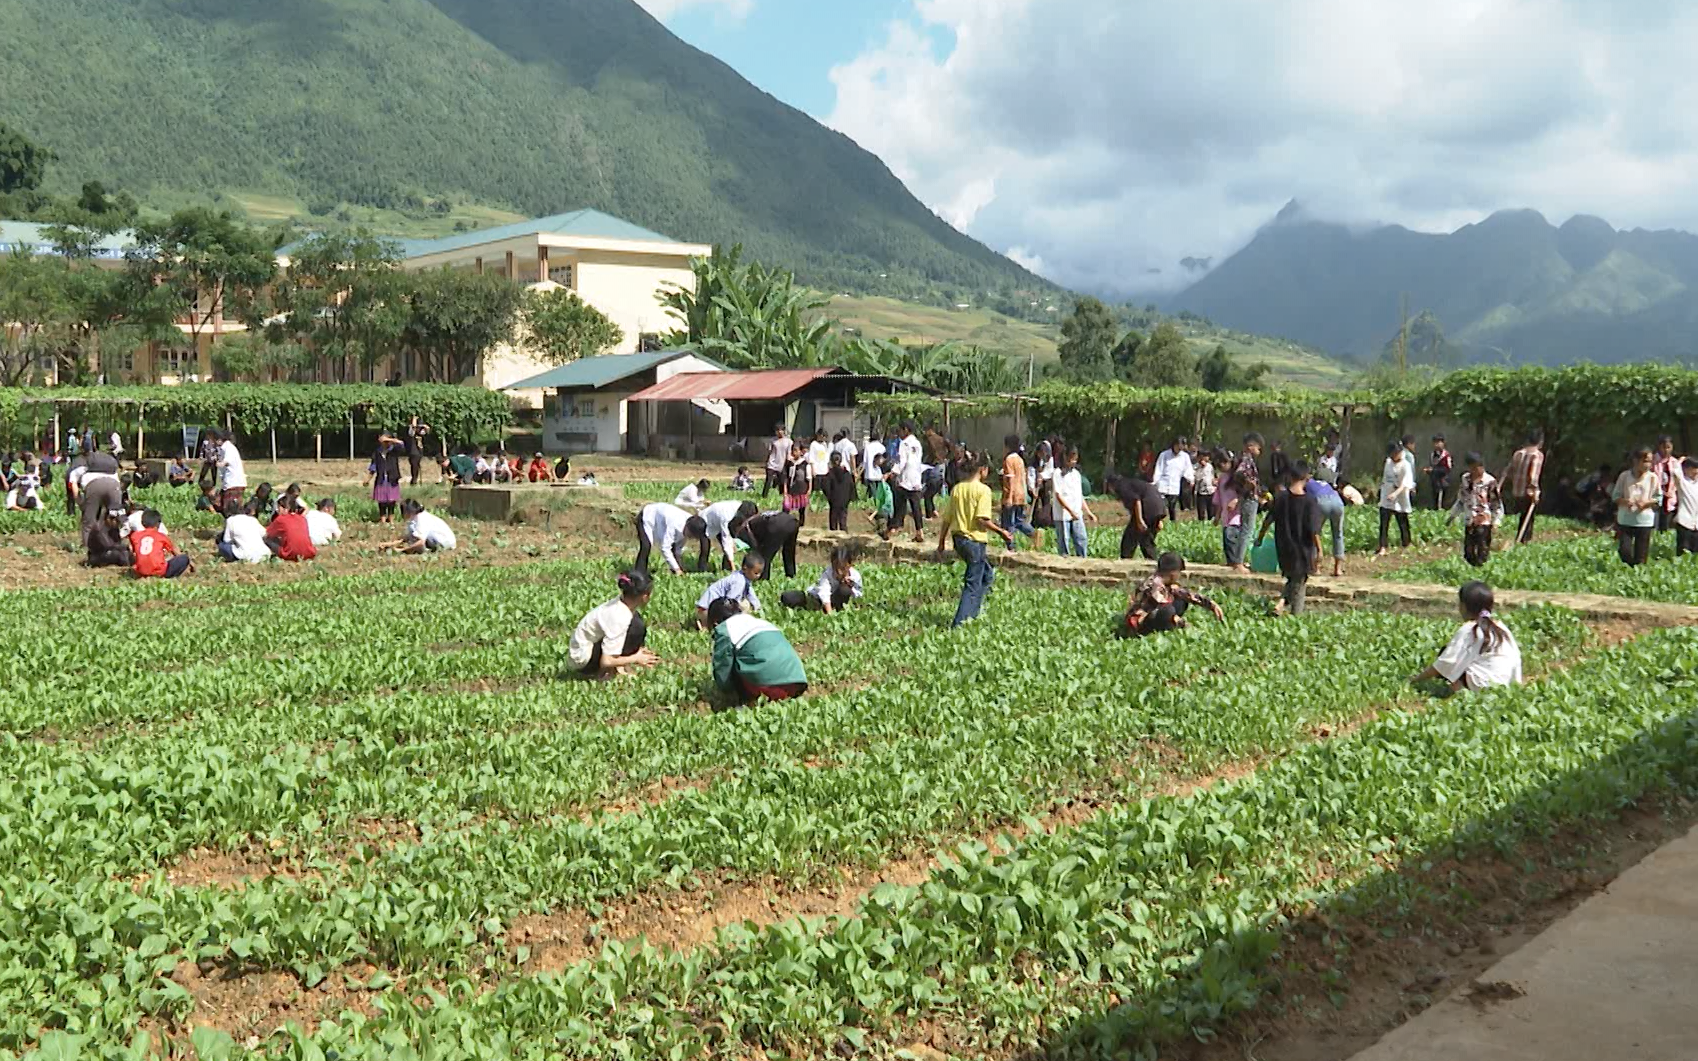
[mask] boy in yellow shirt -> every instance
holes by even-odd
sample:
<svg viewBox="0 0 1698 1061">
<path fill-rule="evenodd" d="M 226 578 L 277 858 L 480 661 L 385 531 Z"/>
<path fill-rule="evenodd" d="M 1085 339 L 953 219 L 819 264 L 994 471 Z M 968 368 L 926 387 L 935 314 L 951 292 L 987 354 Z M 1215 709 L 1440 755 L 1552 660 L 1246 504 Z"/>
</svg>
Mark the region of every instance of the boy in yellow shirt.
<svg viewBox="0 0 1698 1061">
<path fill-rule="evenodd" d="M 943 516 L 937 549 L 940 562 L 946 558 L 945 543 L 952 541 L 956 553 L 966 564 L 962 594 L 951 628 L 958 627 L 978 616 L 993 584 L 994 572 L 987 560 L 988 537 L 994 533 L 1011 545 L 1014 536 L 998 524 L 992 493 L 984 482 L 988 467 L 982 456 L 974 456 L 961 469 L 961 479 L 952 492 Z"/>
</svg>

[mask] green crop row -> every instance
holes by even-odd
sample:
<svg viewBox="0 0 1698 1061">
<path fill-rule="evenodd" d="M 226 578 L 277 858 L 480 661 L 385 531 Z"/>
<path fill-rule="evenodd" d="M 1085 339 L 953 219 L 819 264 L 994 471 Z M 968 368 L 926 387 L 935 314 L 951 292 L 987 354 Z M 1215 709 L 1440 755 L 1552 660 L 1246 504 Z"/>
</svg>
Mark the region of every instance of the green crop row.
<svg viewBox="0 0 1698 1061">
<path fill-rule="evenodd" d="M 1350 718 L 1401 693 L 1401 680 L 1446 639 L 1450 624 L 1375 614 L 1314 615 L 1288 624 L 1254 620 L 1234 601 L 1232 622 L 1159 641 L 1114 644 L 1103 639 L 1119 598 L 1114 592 L 1000 589 L 984 622 L 953 635 L 943 630 L 951 577 L 940 568 L 875 572 L 881 610 L 784 618 L 822 682 L 887 675 L 888 680 L 735 715 L 672 714 L 606 727 L 620 704 L 570 705 L 549 725 L 547 702 L 524 699 L 492 712 L 488 750 L 478 751 L 474 722 L 480 702 L 501 703 L 509 694 L 414 700 L 391 711 L 374 698 L 348 699 L 341 715 L 299 705 L 300 743 L 284 744 L 291 717 L 243 723 L 242 694 L 169 732 L 152 763 L 114 740 L 95 749 L 15 744 L 0 805 L 15 809 L 7 836 L 2 968 L 28 970 L 0 987 L 0 1047 L 22 1047 L 39 1024 L 121 1042 L 145 1013 L 183 1014 L 188 1000 L 155 970 L 184 957 L 289 968 L 310 982 L 344 961 L 367 960 L 404 968 L 472 969 L 516 914 L 705 876 L 806 875 L 823 866 L 876 862 L 918 845 L 1018 818 L 1083 789 L 1136 796 L 1156 771 L 1197 772 L 1222 758 L 1292 747 L 1315 725 Z M 323 869 L 320 879 L 261 881 L 241 892 L 121 881 L 196 843 L 231 842 L 247 833 L 312 839 L 330 819 L 411 810 L 427 824 L 420 841 Z M 641 778 L 724 774 L 641 815 L 456 821 L 453 813 L 496 806 L 536 808 L 610 790 L 609 756 Z M 569 686 L 570 697 L 628 697 L 627 710 L 689 696 L 700 676 L 658 673 L 629 684 Z M 1529 611 L 1512 620 L 1529 650 L 1562 653 L 1581 639 L 1580 624 L 1566 613 Z M 894 603 L 924 597 L 938 601 L 903 614 L 902 656 L 844 633 L 890 622 Z M 545 587 L 507 580 L 487 606 L 526 614 Z M 695 582 L 663 580 L 655 612 L 686 605 Z M 568 613 L 602 594 L 565 583 L 556 596 Z M 430 711 L 444 712 L 446 739 L 429 738 Z M 1032 637 L 1031 616 L 1042 615 L 1044 636 Z"/>
<path fill-rule="evenodd" d="M 756 1046 L 788 1056 L 869 1050 L 880 1041 L 896 1045 L 910 1022 L 942 1020 L 999 1045 L 1066 1046 L 1092 1056 L 1152 1057 L 1168 1039 L 1203 1032 L 1260 1001 L 1260 982 L 1285 917 L 1314 903 L 1341 903 L 1439 851 L 1502 847 L 1560 824 L 1608 814 L 1647 793 L 1698 786 L 1693 692 L 1698 689 L 1698 630 L 1660 632 L 1594 657 L 1584 672 L 1557 673 L 1539 687 L 1458 698 L 1418 714 L 1393 713 L 1347 738 L 1310 746 L 1237 782 L 1183 797 L 1155 797 L 1053 835 L 1033 837 L 1002 858 L 964 844 L 919 888 L 884 887 L 862 903 L 854 919 L 723 931 L 718 947 L 676 955 L 610 944 L 597 959 L 556 974 L 514 979 L 491 992 L 466 979 L 419 999 L 398 991 L 380 997 L 375 1014 L 277 1036 L 267 1044 L 269 1056 L 289 1059 L 387 1057 L 418 1050 L 440 1058 L 569 1057 L 679 1058 L 736 1055 Z M 210 1035 L 209 1051 L 231 1045 Z"/>
<path fill-rule="evenodd" d="M 1673 534 L 1659 534 L 1654 541 L 1649 564 L 1631 568 L 1620 560 L 1613 534 L 1594 533 L 1554 540 L 1541 540 L 1503 552 L 1494 552 L 1485 567 L 1473 568 L 1462 559 L 1459 544 L 1457 556 L 1410 567 L 1385 576 L 1400 581 L 1454 584 L 1473 578 L 1485 579 L 1496 587 L 1566 593 L 1592 593 L 1684 604 L 1698 605 L 1698 556 L 1675 558 Z"/>
</svg>

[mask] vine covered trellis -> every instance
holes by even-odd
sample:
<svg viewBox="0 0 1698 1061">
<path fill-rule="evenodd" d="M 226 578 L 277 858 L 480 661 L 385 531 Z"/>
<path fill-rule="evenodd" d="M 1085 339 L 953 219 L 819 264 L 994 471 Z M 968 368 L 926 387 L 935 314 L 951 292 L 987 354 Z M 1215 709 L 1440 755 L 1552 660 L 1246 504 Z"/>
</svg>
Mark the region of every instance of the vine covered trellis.
<svg viewBox="0 0 1698 1061">
<path fill-rule="evenodd" d="M 867 396 L 861 400 L 882 423 L 907 418 L 920 423 L 940 423 L 946 406 L 958 417 L 1006 414 L 1018 403 L 1037 432 L 1056 431 L 1074 440 L 1110 436 L 1105 451 L 1112 458 L 1116 427 L 1125 436 L 1166 439 L 1176 435 L 1207 436 L 1228 421 L 1278 421 L 1286 441 L 1301 452 L 1314 453 L 1329 430 L 1349 427 L 1349 418 L 1371 415 L 1394 426 L 1421 417 L 1477 427 L 1509 442 L 1536 428 L 1544 433 L 1555 464 L 1576 464 L 1587 451 L 1615 445 L 1647 444 L 1662 433 L 1673 435 L 1681 452 L 1693 452 L 1698 411 L 1698 370 L 1672 365 L 1632 364 L 1615 366 L 1582 365 L 1563 368 L 1482 368 L 1459 370 L 1422 386 L 1375 391 L 1329 392 L 1296 389 L 1238 392 L 1137 388 L 1118 381 L 1087 385 L 1046 383 L 1024 395 L 938 396 L 910 394 Z"/>
<path fill-rule="evenodd" d="M 471 386 L 416 384 L 402 386 L 294 384 L 199 384 L 180 386 L 0 389 L 0 428 L 15 437 L 41 437 L 58 411 L 64 428 L 88 423 L 140 422 L 152 431 L 180 426 L 232 426 L 238 433 L 255 435 L 269 431 L 330 432 L 347 429 L 352 414 L 368 425 L 401 428 L 413 414 L 432 424 L 443 438 L 470 439 L 497 433 L 511 422 L 511 402 L 505 394 Z"/>
</svg>

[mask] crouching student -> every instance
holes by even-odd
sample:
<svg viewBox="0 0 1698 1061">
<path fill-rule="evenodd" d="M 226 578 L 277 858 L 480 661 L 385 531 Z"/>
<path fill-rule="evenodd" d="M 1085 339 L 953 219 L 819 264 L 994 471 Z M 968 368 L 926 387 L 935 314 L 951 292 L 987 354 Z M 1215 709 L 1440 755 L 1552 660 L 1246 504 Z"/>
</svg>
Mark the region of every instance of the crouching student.
<svg viewBox="0 0 1698 1061">
<path fill-rule="evenodd" d="M 1521 654 L 1517 642 L 1509 630 L 1492 615 L 1496 596 L 1484 582 L 1470 581 L 1459 589 L 1459 611 L 1466 621 L 1434 663 L 1412 679 L 1415 684 L 1441 677 L 1449 684 L 1451 692 L 1496 686 L 1521 684 L 1523 679 Z"/>
<path fill-rule="evenodd" d="M 731 600 L 747 613 L 760 613 L 761 605 L 753 584 L 760 581 L 766 570 L 766 560 L 761 554 L 751 551 L 744 556 L 739 569 L 715 582 L 707 588 L 698 600 L 695 611 L 695 623 L 698 630 L 707 630 L 708 611 L 714 603 L 720 600 Z"/>
<path fill-rule="evenodd" d="M 818 582 L 806 591 L 788 590 L 782 594 L 781 601 L 785 607 L 795 609 L 802 608 L 831 614 L 844 608 L 863 595 L 862 577 L 854 566 L 855 551 L 850 546 L 838 546 L 831 552 L 828 563 Z"/>
<path fill-rule="evenodd" d="M 317 552 L 306 516 L 299 502 L 285 498 L 279 511 L 268 526 L 265 537 L 268 547 L 278 559 L 290 562 L 310 561 L 316 558 Z"/>
<path fill-rule="evenodd" d="M 130 548 L 125 544 L 122 536 L 120 512 L 109 510 L 90 526 L 87 539 L 87 551 L 86 566 L 91 568 L 131 566 L 133 560 Z"/>
<path fill-rule="evenodd" d="M 631 668 L 655 666 L 659 661 L 658 655 L 646 647 L 646 625 L 640 612 L 652 595 L 652 579 L 646 571 L 635 569 L 619 575 L 617 581 L 619 596 L 588 613 L 577 625 L 569 641 L 568 656 L 581 673 L 591 677 L 610 678 L 628 674 Z"/>
<path fill-rule="evenodd" d="M 801 660 L 783 634 L 769 622 L 744 613 L 734 601 L 723 599 L 710 605 L 707 621 L 712 633 L 712 671 L 715 686 L 744 704 L 762 700 L 782 701 L 802 696 L 807 688 L 807 679 Z"/>
<path fill-rule="evenodd" d="M 133 572 L 137 578 L 157 578 L 174 579 L 195 568 L 189 556 L 179 552 L 163 528 L 161 514 L 149 508 L 141 514 L 141 527 L 130 535 L 129 539 L 133 560 Z"/>
<path fill-rule="evenodd" d="M 1117 636 L 1122 638 L 1139 637 L 1186 627 L 1189 623 L 1185 615 L 1192 606 L 1207 608 L 1217 620 L 1225 619 L 1222 610 L 1215 602 L 1182 585 L 1186 562 L 1177 552 L 1168 551 L 1158 557 L 1155 574 L 1137 584 L 1130 597 L 1128 611 L 1117 627 Z"/>
<path fill-rule="evenodd" d="M 402 504 L 401 513 L 406 522 L 406 536 L 400 540 L 383 544 L 379 548 L 411 555 L 441 551 L 454 551 L 457 547 L 457 537 L 447 523 L 439 517 L 427 511 L 418 501 L 409 499 Z"/>
</svg>

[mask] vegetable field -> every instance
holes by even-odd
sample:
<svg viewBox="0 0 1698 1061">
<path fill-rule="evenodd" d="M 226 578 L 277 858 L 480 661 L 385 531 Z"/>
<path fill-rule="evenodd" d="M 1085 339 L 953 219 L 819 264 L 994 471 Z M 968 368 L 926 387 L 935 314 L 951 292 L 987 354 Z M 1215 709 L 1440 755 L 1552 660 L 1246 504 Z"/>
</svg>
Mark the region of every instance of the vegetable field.
<svg viewBox="0 0 1698 1061">
<path fill-rule="evenodd" d="M 1116 591 L 1000 583 L 981 622 L 949 632 L 959 568 L 866 568 L 868 600 L 844 615 L 776 614 L 807 663 L 812 689 L 804 699 L 734 713 L 711 710 L 707 636 L 682 626 L 707 576 L 662 580 L 646 615 L 663 666 L 614 683 L 571 678 L 565 638 L 581 614 L 610 595 L 610 565 L 573 561 L 473 570 L 420 566 L 292 584 L 285 594 L 236 585 L 144 584 L 0 596 L 7 695 L 0 704 L 0 1056 L 136 1056 L 671 1058 L 890 1056 L 931 1030 L 963 1056 L 1012 1055 L 1034 1047 L 1143 1057 L 1261 1004 L 1290 919 L 1333 904 L 1386 902 L 1401 869 L 1445 853 L 1493 849 L 1697 783 L 1698 630 L 1675 628 L 1607 645 L 1573 612 L 1541 607 L 1508 614 L 1536 680 L 1530 687 L 1435 703 L 1406 684 L 1454 631 L 1452 620 L 1356 610 L 1272 621 L 1262 601 L 1227 596 L 1228 621 L 1141 643 L 1106 637 L 1125 599 Z M 761 587 L 770 612 L 783 585 Z"/>
<path fill-rule="evenodd" d="M 1507 552 L 1495 552 L 1483 569 L 1472 569 L 1458 556 L 1409 567 L 1390 575 L 1398 580 L 1455 584 L 1468 578 L 1484 578 L 1499 587 L 1564 593 L 1595 593 L 1683 604 L 1698 604 L 1698 556 L 1675 557 L 1672 533 L 1656 535 L 1648 564 L 1635 568 L 1625 565 L 1619 558 L 1613 533 L 1590 531 L 1561 539 L 1541 539 Z"/>
</svg>

